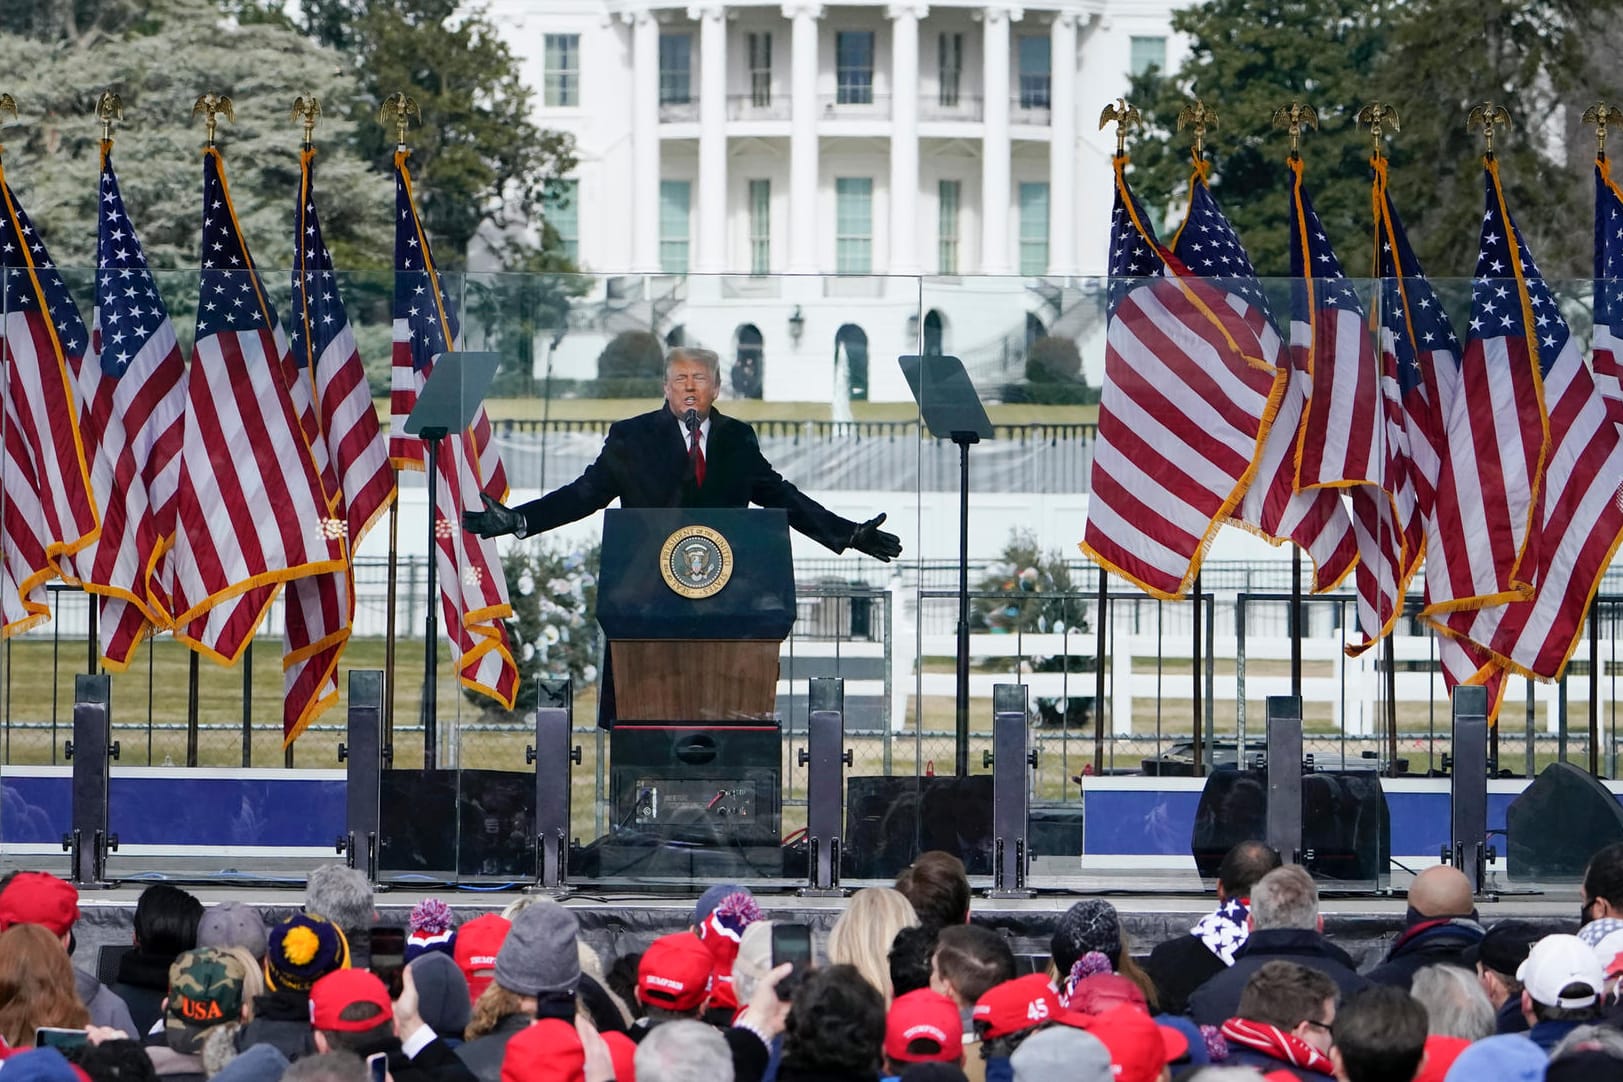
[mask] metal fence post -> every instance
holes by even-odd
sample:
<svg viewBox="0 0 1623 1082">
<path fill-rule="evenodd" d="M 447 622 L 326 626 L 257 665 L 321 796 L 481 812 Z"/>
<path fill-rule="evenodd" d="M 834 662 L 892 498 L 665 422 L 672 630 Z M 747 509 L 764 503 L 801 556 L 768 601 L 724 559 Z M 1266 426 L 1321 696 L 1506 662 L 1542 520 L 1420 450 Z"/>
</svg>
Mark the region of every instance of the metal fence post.
<svg viewBox="0 0 1623 1082">
<path fill-rule="evenodd" d="M 94 675 L 78 674 L 75 678 L 75 701 L 73 711 L 73 739 L 64 747 L 64 755 L 72 764 L 71 831 L 62 838 L 63 849 L 70 854 L 70 879 L 80 888 L 105 886 L 105 864 L 108 851 L 118 849 L 118 838 L 108 831 L 108 800 L 110 761 L 119 757 L 119 742 L 110 741 L 110 678 L 106 673 Z"/>
<path fill-rule="evenodd" d="M 1266 721 L 1268 793 L 1266 816 L 1266 840 L 1288 863 L 1299 863 L 1301 858 L 1302 824 L 1302 773 L 1303 769 L 1302 708 L 1300 697 L 1286 695 L 1266 697 Z"/>
<path fill-rule="evenodd" d="M 537 854 L 537 889 L 556 895 L 568 893 L 567 880 L 572 782 L 572 766 L 582 762 L 581 747 L 572 745 L 572 683 L 565 680 L 541 681 L 535 718 L 535 744 L 526 748 L 526 764 L 535 766 Z"/>
<path fill-rule="evenodd" d="M 993 885 L 987 896 L 996 898 L 1029 897 L 1033 893 L 1025 888 L 1030 789 L 1029 770 L 1036 766 L 1036 753 L 1029 750 L 1028 688 L 1022 684 L 998 684 L 993 687 L 993 751 L 985 753 L 993 772 Z"/>
<path fill-rule="evenodd" d="M 378 878 L 382 754 L 383 670 L 350 670 L 348 676 L 347 742 L 338 744 L 337 754 L 340 762 L 346 762 L 346 834 L 337 839 L 337 851 L 345 855 L 348 866 L 362 869 L 370 882 L 376 885 Z"/>
<path fill-rule="evenodd" d="M 1443 854 L 1444 862 L 1450 862 L 1468 878 L 1474 893 L 1481 893 L 1486 875 L 1486 865 L 1490 854 L 1486 844 L 1487 824 L 1487 688 L 1462 684 L 1455 689 L 1452 706 L 1452 767 L 1450 780 L 1451 842 L 1449 851 Z"/>
<path fill-rule="evenodd" d="M 802 896 L 821 897 L 825 896 L 842 897 L 846 893 L 839 885 L 843 838 L 843 803 L 844 767 L 852 764 L 852 753 L 844 747 L 844 679 L 823 677 L 810 679 L 808 693 L 809 718 L 807 747 L 798 750 L 797 765 L 808 768 L 807 789 L 807 853 L 808 885 L 799 891 Z"/>
</svg>

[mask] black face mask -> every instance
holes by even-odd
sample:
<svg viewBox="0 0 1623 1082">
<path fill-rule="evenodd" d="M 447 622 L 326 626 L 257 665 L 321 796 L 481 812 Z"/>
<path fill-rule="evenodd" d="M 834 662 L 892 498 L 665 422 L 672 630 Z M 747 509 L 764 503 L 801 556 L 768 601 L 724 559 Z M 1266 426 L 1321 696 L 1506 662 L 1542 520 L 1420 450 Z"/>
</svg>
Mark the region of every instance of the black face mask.
<svg viewBox="0 0 1623 1082">
<path fill-rule="evenodd" d="M 1582 906 L 1580 913 L 1579 927 L 1581 928 L 1592 922 L 1594 918 L 1590 915 L 1594 905 L 1594 901 L 1590 901 Z"/>
</svg>

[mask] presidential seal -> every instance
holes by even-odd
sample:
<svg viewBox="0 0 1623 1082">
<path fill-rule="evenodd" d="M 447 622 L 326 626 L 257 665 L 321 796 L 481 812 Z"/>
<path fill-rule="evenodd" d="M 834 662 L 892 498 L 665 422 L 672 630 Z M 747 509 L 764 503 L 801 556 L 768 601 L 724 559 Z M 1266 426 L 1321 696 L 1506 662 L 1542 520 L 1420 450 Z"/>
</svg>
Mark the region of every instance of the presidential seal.
<svg viewBox="0 0 1623 1082">
<path fill-rule="evenodd" d="M 664 541 L 660 556 L 662 577 L 668 586 L 679 595 L 692 599 L 708 598 L 719 592 L 729 581 L 733 567 L 733 553 L 727 540 L 718 531 L 699 525 L 689 525 L 676 530 Z"/>
</svg>

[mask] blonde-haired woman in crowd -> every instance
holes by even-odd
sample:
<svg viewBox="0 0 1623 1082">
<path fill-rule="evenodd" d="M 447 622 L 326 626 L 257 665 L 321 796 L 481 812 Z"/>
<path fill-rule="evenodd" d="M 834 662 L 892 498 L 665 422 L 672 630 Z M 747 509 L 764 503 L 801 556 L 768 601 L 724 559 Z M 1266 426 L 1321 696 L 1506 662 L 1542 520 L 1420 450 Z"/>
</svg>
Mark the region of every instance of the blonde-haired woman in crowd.
<svg viewBox="0 0 1623 1082">
<path fill-rule="evenodd" d="M 827 947 L 829 964 L 851 964 L 883 996 L 888 1011 L 893 994 L 889 971 L 889 954 L 896 935 L 901 929 L 920 924 L 912 905 L 903 894 L 893 888 L 867 888 L 857 892 L 830 932 Z"/>
</svg>

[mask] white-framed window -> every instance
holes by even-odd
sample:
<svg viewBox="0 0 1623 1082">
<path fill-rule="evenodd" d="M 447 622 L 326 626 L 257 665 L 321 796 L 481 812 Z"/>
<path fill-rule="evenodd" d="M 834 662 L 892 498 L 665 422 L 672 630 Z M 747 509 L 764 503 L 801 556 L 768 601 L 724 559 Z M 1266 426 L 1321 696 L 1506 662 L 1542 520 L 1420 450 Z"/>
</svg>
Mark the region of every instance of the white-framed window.
<svg viewBox="0 0 1623 1082">
<path fill-rule="evenodd" d="M 688 33 L 661 33 L 659 40 L 659 104 L 689 104 L 692 100 L 692 35 Z"/>
<path fill-rule="evenodd" d="M 579 230 L 578 181 L 574 179 L 554 179 L 545 182 L 543 188 L 543 203 L 545 220 L 557 233 L 561 242 L 563 252 L 571 263 L 579 264 Z"/>
<path fill-rule="evenodd" d="M 943 179 L 938 182 L 938 273 L 945 275 L 955 275 L 959 273 L 959 224 L 961 200 L 961 181 Z"/>
<path fill-rule="evenodd" d="M 1050 40 L 1049 35 L 1021 35 L 1018 40 L 1018 73 L 1019 91 L 1018 104 L 1021 109 L 1048 109 L 1050 104 L 1051 59 Z"/>
<path fill-rule="evenodd" d="M 691 202 L 691 182 L 686 180 L 662 180 L 660 184 L 660 258 L 661 272 L 669 274 L 685 274 L 689 266 Z"/>
<path fill-rule="evenodd" d="M 943 107 L 957 107 L 959 103 L 960 87 L 964 64 L 964 35 L 958 32 L 940 33 L 938 48 L 939 70 L 938 104 Z"/>
<path fill-rule="evenodd" d="M 836 178 L 836 274 L 872 274 L 873 213 L 872 208 L 873 178 Z"/>
<path fill-rule="evenodd" d="M 1134 76 L 1143 75 L 1153 67 L 1165 71 L 1166 65 L 1166 38 L 1162 36 L 1141 36 L 1135 35 L 1130 38 L 1129 73 Z"/>
<path fill-rule="evenodd" d="M 550 107 L 576 107 L 580 106 L 580 34 L 552 34 L 544 34 L 544 105 Z"/>
<path fill-rule="evenodd" d="M 770 106 L 772 101 L 772 34 L 768 32 L 752 32 L 747 35 L 747 46 L 750 92 L 750 103 L 753 107 L 762 108 Z"/>
<path fill-rule="evenodd" d="M 751 275 L 768 275 L 770 268 L 770 222 L 771 188 L 769 179 L 752 179 L 748 181 L 749 204 L 749 230 Z"/>
<path fill-rule="evenodd" d="M 1039 277 L 1047 273 L 1049 247 L 1049 185 L 1045 182 L 1021 182 L 1018 189 L 1019 223 L 1019 274 Z"/>
<path fill-rule="evenodd" d="M 873 104 L 875 34 L 871 31 L 837 31 L 836 36 L 836 100 L 838 104 Z"/>
</svg>

